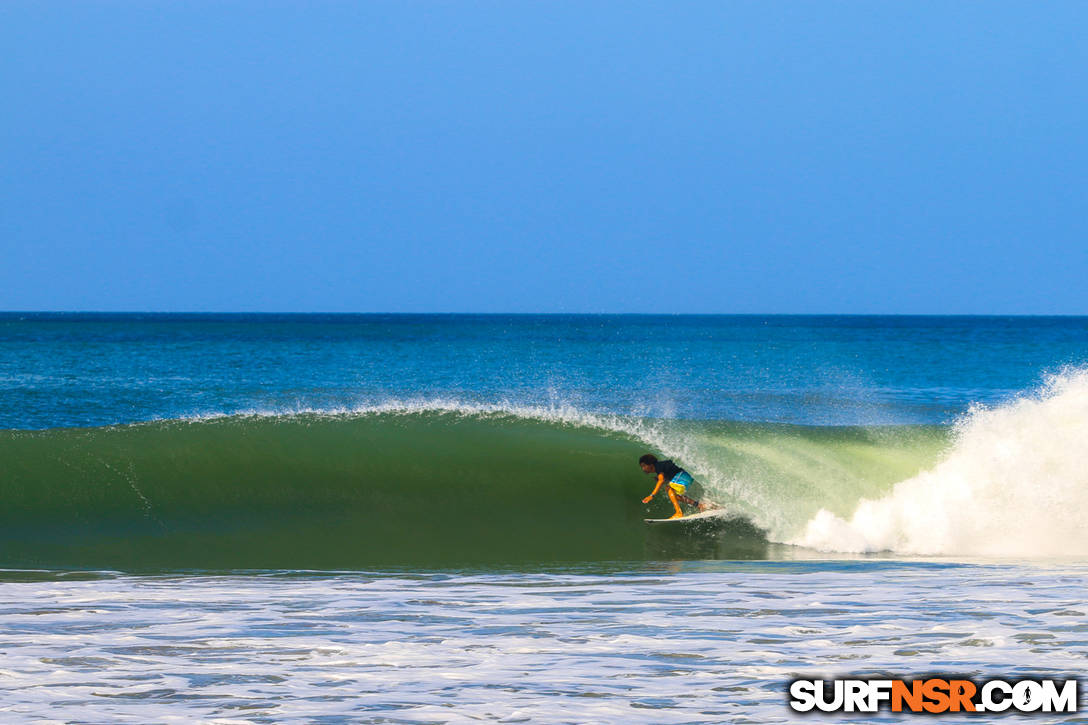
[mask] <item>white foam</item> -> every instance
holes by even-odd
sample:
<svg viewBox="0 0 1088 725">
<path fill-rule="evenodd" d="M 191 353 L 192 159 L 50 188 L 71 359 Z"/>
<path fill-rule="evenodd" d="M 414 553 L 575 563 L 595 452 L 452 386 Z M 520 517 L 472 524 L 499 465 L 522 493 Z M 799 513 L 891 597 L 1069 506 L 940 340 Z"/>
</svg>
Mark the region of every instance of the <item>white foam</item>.
<svg viewBox="0 0 1088 725">
<path fill-rule="evenodd" d="M 862 666 L 867 671 L 935 672 L 953 663 L 964 674 L 1055 672 L 1071 676 L 1083 669 L 1083 633 L 1072 627 L 1088 581 L 1088 567 L 885 565 L 874 561 L 859 568 L 816 563 L 783 570 L 756 563 L 724 565 L 720 570 L 656 566 L 617 573 L 365 573 L 300 576 L 117 576 L 98 579 L 9 582 L 0 588 L 0 611 L 4 624 L 4 669 L 0 671 L 0 712 L 4 723 L 75 722 L 143 723 L 370 722 L 495 722 L 518 717 L 532 723 L 600 722 L 604 723 L 783 722 L 785 682 L 799 672 L 831 674 Z"/>
<path fill-rule="evenodd" d="M 849 521 L 821 509 L 791 543 L 828 551 L 851 552 L 889 551 L 914 554 L 1015 557 L 1088 556 L 1088 527 L 1084 514 L 1088 504 L 1088 370 L 1070 370 L 1050 378 L 1040 390 L 997 408 L 974 407 L 956 426 L 953 447 L 934 468 L 897 484 L 888 495 L 877 500 L 862 500 Z"/>
</svg>

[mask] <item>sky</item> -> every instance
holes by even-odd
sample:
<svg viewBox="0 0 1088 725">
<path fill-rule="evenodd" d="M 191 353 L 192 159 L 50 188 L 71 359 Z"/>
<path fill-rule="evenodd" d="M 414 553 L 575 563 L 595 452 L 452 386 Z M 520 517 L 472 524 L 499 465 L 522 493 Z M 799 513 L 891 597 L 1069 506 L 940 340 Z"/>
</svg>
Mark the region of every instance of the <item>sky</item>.
<svg viewBox="0 0 1088 725">
<path fill-rule="evenodd" d="M 562 2 L 320 1 L 4 1 L 0 13 L 0 310 L 429 312 L 1088 314 L 1088 4 L 1081 2 L 772 1 Z"/>
</svg>

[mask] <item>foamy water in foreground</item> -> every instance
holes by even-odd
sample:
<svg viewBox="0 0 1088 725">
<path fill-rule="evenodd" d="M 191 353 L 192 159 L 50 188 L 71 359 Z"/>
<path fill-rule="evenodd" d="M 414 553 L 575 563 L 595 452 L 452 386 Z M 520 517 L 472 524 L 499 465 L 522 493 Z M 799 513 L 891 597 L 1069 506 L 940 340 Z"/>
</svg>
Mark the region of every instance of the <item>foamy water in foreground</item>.
<svg viewBox="0 0 1088 725">
<path fill-rule="evenodd" d="M 7 572 L 0 587 L 0 721 L 9 722 L 153 723 L 160 722 L 264 723 L 277 722 L 617 722 L 684 723 L 813 721 L 786 708 L 786 683 L 795 676 L 949 673 L 983 677 L 1079 676 L 1088 664 L 1088 565 L 958 564 L 859 560 L 834 562 L 684 563 L 557 570 L 549 573 L 356 573 L 336 575 L 113 576 L 70 578 Z M 1084 722 L 1075 715 L 1035 716 L 1029 722 Z M 901 719 L 886 712 L 865 722 Z"/>
</svg>

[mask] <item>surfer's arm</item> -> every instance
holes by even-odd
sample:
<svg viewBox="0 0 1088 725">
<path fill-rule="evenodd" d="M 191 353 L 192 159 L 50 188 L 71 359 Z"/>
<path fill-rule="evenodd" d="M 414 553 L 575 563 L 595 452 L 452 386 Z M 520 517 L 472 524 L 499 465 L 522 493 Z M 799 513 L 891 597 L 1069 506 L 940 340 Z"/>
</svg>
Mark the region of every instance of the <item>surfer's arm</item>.
<svg viewBox="0 0 1088 725">
<path fill-rule="evenodd" d="M 658 474 L 658 477 L 656 485 L 650 495 L 643 499 L 643 503 L 649 503 L 652 499 L 657 493 L 660 489 L 664 482 L 664 474 Z"/>
</svg>

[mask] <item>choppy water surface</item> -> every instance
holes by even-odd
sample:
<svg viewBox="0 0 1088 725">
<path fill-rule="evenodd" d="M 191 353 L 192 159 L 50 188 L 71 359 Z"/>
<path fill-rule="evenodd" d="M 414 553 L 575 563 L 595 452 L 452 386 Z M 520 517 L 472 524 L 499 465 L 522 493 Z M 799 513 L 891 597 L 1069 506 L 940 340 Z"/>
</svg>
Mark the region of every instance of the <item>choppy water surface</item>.
<svg viewBox="0 0 1088 725">
<path fill-rule="evenodd" d="M 786 683 L 796 676 L 954 673 L 981 677 L 1066 676 L 1083 672 L 1088 659 L 1088 566 L 1062 564 L 952 564 L 858 560 L 839 562 L 688 563 L 560 569 L 547 572 L 492 572 L 215 575 L 189 576 L 60 575 L 8 572 L 0 589 L 0 716 L 4 721 L 269 723 L 274 722 L 616 722 L 683 723 L 812 721 L 790 713 L 785 704 Z M 1030 722 L 1084 722 L 1071 715 L 1036 716 Z M 900 720 L 886 713 L 858 721 Z"/>
</svg>

